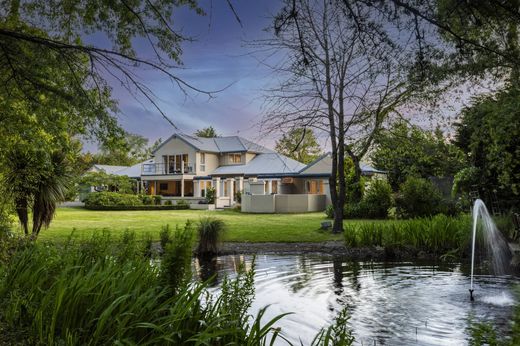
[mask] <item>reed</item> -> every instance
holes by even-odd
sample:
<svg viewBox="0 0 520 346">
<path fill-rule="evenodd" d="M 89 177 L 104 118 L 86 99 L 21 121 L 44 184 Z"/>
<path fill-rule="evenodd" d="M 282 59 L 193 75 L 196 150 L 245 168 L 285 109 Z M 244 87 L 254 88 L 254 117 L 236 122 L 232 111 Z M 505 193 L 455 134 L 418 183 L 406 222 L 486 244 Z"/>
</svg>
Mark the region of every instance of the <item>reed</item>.
<svg viewBox="0 0 520 346">
<path fill-rule="evenodd" d="M 359 224 L 352 223 L 347 225 L 344 231 L 345 242 L 347 246 L 352 247 L 360 246 L 365 247 L 375 246 L 388 247 L 411 247 L 429 253 L 441 255 L 447 252 L 454 251 L 461 254 L 468 248 L 470 237 L 471 220 L 466 216 L 454 217 L 450 217 L 443 215 L 438 215 L 431 217 L 406 220 L 381 222 L 370 222 Z"/>
</svg>

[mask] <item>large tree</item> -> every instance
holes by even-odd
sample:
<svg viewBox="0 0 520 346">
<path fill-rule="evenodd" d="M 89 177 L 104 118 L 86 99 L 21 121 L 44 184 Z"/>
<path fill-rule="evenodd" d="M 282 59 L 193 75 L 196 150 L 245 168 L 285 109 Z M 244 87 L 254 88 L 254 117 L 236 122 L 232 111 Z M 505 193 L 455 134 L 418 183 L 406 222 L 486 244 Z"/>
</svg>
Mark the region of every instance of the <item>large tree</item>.
<svg viewBox="0 0 520 346">
<path fill-rule="evenodd" d="M 275 149 L 278 152 L 297 161 L 307 164 L 318 158 L 322 151 L 314 133 L 311 129 L 299 128 L 291 129 L 291 130 L 283 135 L 281 139 L 276 142 Z"/>
<path fill-rule="evenodd" d="M 388 179 L 394 191 L 410 176 L 426 178 L 431 176 L 442 177 L 452 176 L 465 166 L 465 160 L 464 153 L 456 146 L 448 141 L 440 129 L 433 131 L 424 130 L 415 125 L 411 125 L 405 121 L 398 121 L 388 128 L 381 131 L 376 138 L 373 148 L 370 153 L 370 157 L 375 167 L 388 172 Z"/>
<path fill-rule="evenodd" d="M 269 108 L 265 118 L 265 127 L 269 130 L 281 130 L 299 127 L 313 128 L 327 133 L 330 141 L 332 158 L 332 170 L 330 180 L 331 197 L 334 209 L 334 232 L 341 232 L 343 228 L 343 210 L 346 199 L 345 168 L 345 155 L 352 159 L 355 169 L 355 180 L 359 181 L 361 177 L 360 161 L 367 151 L 386 118 L 405 100 L 410 96 L 412 88 L 406 83 L 403 68 L 406 64 L 402 50 L 394 44 L 385 31 L 384 23 L 379 21 L 380 17 L 368 6 L 363 6 L 355 1 L 316 1 L 312 0 L 294 1 L 288 0 L 274 22 L 274 38 L 260 43 L 264 49 L 271 49 L 287 58 L 275 67 L 278 76 L 282 81 L 278 87 L 271 90 L 268 96 Z M 361 195 L 352 196 L 359 199 Z"/>
<path fill-rule="evenodd" d="M 467 188 L 480 191 L 482 198 L 487 198 L 490 193 L 496 192 L 500 200 L 518 200 L 520 196 L 520 112 L 518 106 L 520 102 L 520 90 L 516 88 L 511 88 L 495 95 L 482 97 L 475 99 L 473 104 L 462 110 L 460 120 L 457 126 L 456 143 L 467 155 L 468 160 L 473 168 L 461 173 L 458 178 L 469 180 L 464 182 Z"/>
</svg>

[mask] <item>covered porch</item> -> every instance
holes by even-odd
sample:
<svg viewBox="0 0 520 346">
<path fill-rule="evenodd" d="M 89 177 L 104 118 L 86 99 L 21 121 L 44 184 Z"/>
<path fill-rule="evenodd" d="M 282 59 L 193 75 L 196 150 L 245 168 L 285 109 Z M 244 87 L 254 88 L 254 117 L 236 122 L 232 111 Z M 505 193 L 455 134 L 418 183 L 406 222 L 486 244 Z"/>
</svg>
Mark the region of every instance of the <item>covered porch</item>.
<svg viewBox="0 0 520 346">
<path fill-rule="evenodd" d="M 160 195 L 166 197 L 194 197 L 194 183 L 192 179 L 160 179 L 155 180 L 143 180 L 143 187 L 145 192 L 149 195 Z"/>
</svg>

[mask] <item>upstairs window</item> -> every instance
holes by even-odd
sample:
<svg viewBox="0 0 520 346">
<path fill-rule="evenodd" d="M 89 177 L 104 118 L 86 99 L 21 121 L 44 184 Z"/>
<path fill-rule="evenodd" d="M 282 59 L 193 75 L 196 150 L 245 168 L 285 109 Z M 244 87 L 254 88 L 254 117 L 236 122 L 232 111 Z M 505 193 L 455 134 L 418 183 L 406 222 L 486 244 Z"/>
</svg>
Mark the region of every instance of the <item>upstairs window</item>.
<svg viewBox="0 0 520 346">
<path fill-rule="evenodd" d="M 229 162 L 232 163 L 236 164 L 237 163 L 241 163 L 242 161 L 242 155 L 239 153 L 232 153 L 234 154 L 229 154 Z"/>
<path fill-rule="evenodd" d="M 200 153 L 200 171 L 204 172 L 205 170 L 205 153 Z"/>
</svg>

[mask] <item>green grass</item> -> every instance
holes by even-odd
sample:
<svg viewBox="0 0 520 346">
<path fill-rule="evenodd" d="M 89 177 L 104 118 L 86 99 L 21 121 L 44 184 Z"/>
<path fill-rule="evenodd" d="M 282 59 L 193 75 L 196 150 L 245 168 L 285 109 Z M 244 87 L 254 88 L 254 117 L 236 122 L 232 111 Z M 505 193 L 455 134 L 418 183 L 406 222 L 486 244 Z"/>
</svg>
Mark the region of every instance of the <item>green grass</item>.
<svg viewBox="0 0 520 346">
<path fill-rule="evenodd" d="M 324 213 L 288 214 L 245 214 L 235 211 L 159 210 L 161 211 L 93 211 L 80 208 L 59 208 L 50 228 L 42 231 L 39 237 L 40 240 L 65 240 L 75 228 L 77 235 L 81 237 L 90 237 L 93 232 L 97 230 L 108 229 L 116 236 L 127 230 L 134 231 L 139 238 L 146 234 L 150 235 L 154 240 L 158 240 L 161 226 L 168 224 L 173 228 L 183 226 L 188 218 L 196 222 L 202 217 L 210 216 L 222 219 L 226 225 L 226 231 L 223 237 L 223 241 L 236 242 L 318 242 L 330 240 L 343 240 L 343 235 L 333 235 L 320 229 L 321 222 L 326 220 Z M 366 221 L 345 221 L 346 224 L 356 224 L 362 223 Z"/>
</svg>

